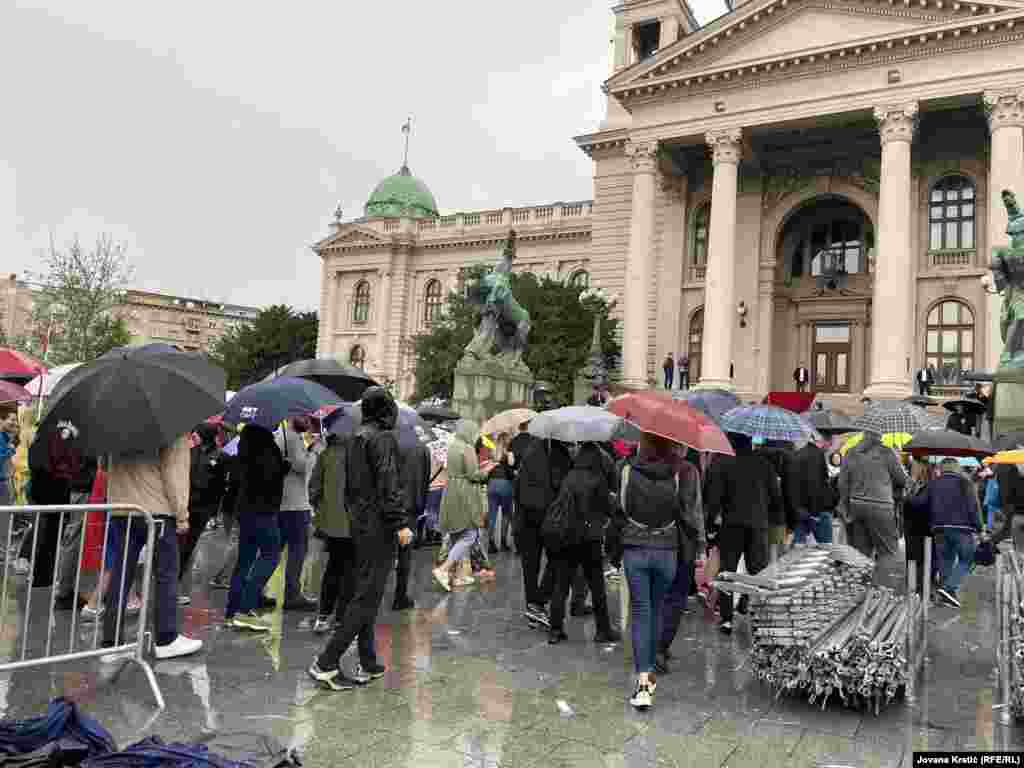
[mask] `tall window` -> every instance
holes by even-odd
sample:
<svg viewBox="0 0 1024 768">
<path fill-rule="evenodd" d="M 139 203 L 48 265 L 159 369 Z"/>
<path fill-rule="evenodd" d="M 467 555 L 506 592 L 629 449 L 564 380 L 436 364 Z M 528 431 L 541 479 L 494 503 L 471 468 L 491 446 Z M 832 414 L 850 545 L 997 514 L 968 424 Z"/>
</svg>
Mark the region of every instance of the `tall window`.
<svg viewBox="0 0 1024 768">
<path fill-rule="evenodd" d="M 588 288 L 590 283 L 589 273 L 584 270 L 577 270 L 570 275 L 569 282 L 569 286 L 584 289 Z"/>
<path fill-rule="evenodd" d="M 365 324 L 369 321 L 370 305 L 371 301 L 370 294 L 370 286 L 368 282 L 364 280 L 357 284 L 354 292 L 353 319 L 353 324 Z"/>
<path fill-rule="evenodd" d="M 365 362 L 365 350 L 362 346 L 357 344 L 358 345 L 353 346 L 350 352 L 350 364 L 360 369 L 364 368 Z"/>
<path fill-rule="evenodd" d="M 926 365 L 934 366 L 935 370 L 956 374 L 973 368 L 974 314 L 971 309 L 964 303 L 954 300 L 946 300 L 933 307 L 927 318 L 926 339 Z"/>
<path fill-rule="evenodd" d="M 942 250 L 966 250 L 975 248 L 975 187 L 967 177 L 957 175 L 943 178 L 934 185 L 931 192 L 929 210 L 929 249 L 933 251 Z"/>
<path fill-rule="evenodd" d="M 434 321 L 440 317 L 442 305 L 442 287 L 439 280 L 433 279 L 427 283 L 425 293 L 424 318 L 424 324 L 428 326 L 432 325 Z"/>
<path fill-rule="evenodd" d="M 710 215 L 710 203 L 704 203 L 697 211 L 694 218 L 692 260 L 692 265 L 701 267 L 706 265 L 707 258 Z"/>
<path fill-rule="evenodd" d="M 689 379 L 692 384 L 700 381 L 701 373 L 702 346 L 704 315 L 704 311 L 701 307 L 691 315 L 688 341 L 689 373 Z"/>
</svg>

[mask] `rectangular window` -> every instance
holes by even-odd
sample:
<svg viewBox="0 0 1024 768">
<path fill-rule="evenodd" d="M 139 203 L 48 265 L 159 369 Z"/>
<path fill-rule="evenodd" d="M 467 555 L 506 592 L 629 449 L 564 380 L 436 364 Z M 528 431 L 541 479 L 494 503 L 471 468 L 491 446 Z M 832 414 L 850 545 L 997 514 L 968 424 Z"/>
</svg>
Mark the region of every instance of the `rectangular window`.
<svg viewBox="0 0 1024 768">
<path fill-rule="evenodd" d="M 942 323 L 945 325 L 954 325 L 959 323 L 959 304 L 953 301 L 942 303 Z"/>
<path fill-rule="evenodd" d="M 815 376 L 816 385 L 820 387 L 825 385 L 827 381 L 827 361 L 828 357 L 826 353 L 819 353 L 816 355 Z"/>
<path fill-rule="evenodd" d="M 961 222 L 961 247 L 965 249 L 972 249 L 975 247 L 974 238 L 974 222 L 971 220 L 966 220 Z"/>
<path fill-rule="evenodd" d="M 939 350 L 938 347 L 938 331 L 928 331 L 927 336 L 927 352 L 931 354 L 937 354 Z"/>
<path fill-rule="evenodd" d="M 968 204 L 966 203 L 961 205 L 960 209 L 961 213 L 961 217 L 968 218 L 972 218 L 974 214 L 974 208 L 973 204 Z"/>
<path fill-rule="evenodd" d="M 959 333 L 956 331 L 942 331 L 941 345 L 943 355 L 955 355 L 959 353 Z"/>
<path fill-rule="evenodd" d="M 946 191 L 946 201 L 952 201 L 959 199 L 959 189 L 950 189 Z"/>
<path fill-rule="evenodd" d="M 845 388 L 847 384 L 848 362 L 846 353 L 839 353 L 836 357 L 836 388 Z"/>
<path fill-rule="evenodd" d="M 943 191 L 936 189 L 932 191 L 931 198 L 932 202 L 942 202 L 943 198 Z"/>
<path fill-rule="evenodd" d="M 962 358 L 962 365 L 964 370 L 973 370 L 973 362 L 972 358 L 968 356 Z"/>
<path fill-rule="evenodd" d="M 962 191 L 962 198 L 966 200 L 974 200 L 974 188 L 971 186 L 965 186 Z"/>
<path fill-rule="evenodd" d="M 846 324 L 815 324 L 815 337 L 817 342 L 822 343 L 845 343 L 849 342 L 849 326 Z"/>
<path fill-rule="evenodd" d="M 945 227 L 945 238 L 944 247 L 948 249 L 955 248 L 959 246 L 957 234 L 958 224 L 957 222 L 946 222 Z"/>
<path fill-rule="evenodd" d="M 943 210 L 941 206 L 931 206 L 931 219 L 941 219 Z"/>
<path fill-rule="evenodd" d="M 939 223 L 932 223 L 930 227 L 930 250 L 940 250 L 942 247 L 942 225 Z"/>
</svg>

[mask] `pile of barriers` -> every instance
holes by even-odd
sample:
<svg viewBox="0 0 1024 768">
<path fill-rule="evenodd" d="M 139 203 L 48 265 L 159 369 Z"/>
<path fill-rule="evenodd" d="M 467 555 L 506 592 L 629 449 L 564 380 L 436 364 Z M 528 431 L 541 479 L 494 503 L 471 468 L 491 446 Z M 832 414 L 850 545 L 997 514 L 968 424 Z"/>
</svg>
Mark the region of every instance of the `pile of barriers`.
<svg viewBox="0 0 1024 768">
<path fill-rule="evenodd" d="M 877 716 L 882 706 L 903 695 L 912 696 L 913 684 L 924 659 L 928 584 L 923 584 L 924 596 L 916 595 L 916 566 L 908 568 L 908 590 L 905 596 L 871 584 L 874 562 L 847 545 L 796 547 L 756 576 L 726 572 L 713 585 L 725 593 L 747 595 L 753 644 L 750 658 L 754 675 L 774 690 L 778 698 L 785 694 L 806 696 L 810 703 L 825 706 L 836 698 L 845 705 L 873 711 Z"/>
<path fill-rule="evenodd" d="M 1006 713 L 1005 719 L 1024 720 L 1024 558 L 1011 548 L 999 554 L 996 564 L 996 609 L 998 625 L 997 664 L 1000 686 L 1000 698 Z"/>
</svg>

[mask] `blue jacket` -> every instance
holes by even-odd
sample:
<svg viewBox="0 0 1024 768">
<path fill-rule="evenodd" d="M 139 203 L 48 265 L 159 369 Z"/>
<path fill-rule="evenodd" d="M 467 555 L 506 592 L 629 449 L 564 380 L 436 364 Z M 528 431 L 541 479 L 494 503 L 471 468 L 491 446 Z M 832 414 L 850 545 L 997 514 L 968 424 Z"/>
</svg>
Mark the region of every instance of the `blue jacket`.
<svg viewBox="0 0 1024 768">
<path fill-rule="evenodd" d="M 15 455 L 15 450 L 10 435 L 6 432 L 0 430 L 0 480 L 6 480 L 10 475 L 10 459 Z"/>
<path fill-rule="evenodd" d="M 1000 488 L 997 478 L 991 477 L 988 482 L 985 493 L 983 507 L 987 515 L 1001 510 L 1001 501 Z"/>
<path fill-rule="evenodd" d="M 928 505 L 931 528 L 950 527 L 979 531 L 981 527 L 977 496 L 969 479 L 959 472 L 943 472 L 941 476 L 929 483 L 924 493 Z"/>
</svg>

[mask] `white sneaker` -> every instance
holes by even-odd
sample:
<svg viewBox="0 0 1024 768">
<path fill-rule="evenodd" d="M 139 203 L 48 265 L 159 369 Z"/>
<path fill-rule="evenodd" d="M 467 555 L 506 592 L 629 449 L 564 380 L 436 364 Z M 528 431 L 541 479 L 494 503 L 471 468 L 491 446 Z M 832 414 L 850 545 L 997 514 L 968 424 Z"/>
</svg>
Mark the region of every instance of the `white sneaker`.
<svg viewBox="0 0 1024 768">
<path fill-rule="evenodd" d="M 24 575 L 28 573 L 30 566 L 29 560 L 25 558 L 18 558 L 14 564 L 14 573 L 17 575 Z"/>
<path fill-rule="evenodd" d="M 432 573 L 435 580 L 443 589 L 450 592 L 451 588 L 450 573 L 446 570 L 440 567 L 434 569 Z"/>
<path fill-rule="evenodd" d="M 156 644 L 154 652 L 157 659 L 166 659 L 187 656 L 198 652 L 203 646 L 203 641 L 187 637 L 183 635 L 178 635 L 176 639 L 170 644 L 162 646 Z"/>
<path fill-rule="evenodd" d="M 191 605 L 192 600 L 191 596 L 187 595 L 180 595 L 177 599 L 177 604 L 180 606 L 186 606 Z"/>
<path fill-rule="evenodd" d="M 101 606 L 97 609 L 87 605 L 81 609 L 80 616 L 80 620 L 83 622 L 92 622 L 96 621 L 103 616 L 105 608 Z"/>
<path fill-rule="evenodd" d="M 635 708 L 643 710 L 649 709 L 653 703 L 653 692 L 648 684 L 643 684 L 638 681 L 633 695 L 630 699 L 630 702 Z"/>
<path fill-rule="evenodd" d="M 98 658 L 102 664 L 108 665 L 120 663 L 125 663 L 131 660 L 133 656 L 133 652 L 129 651 L 106 654 Z"/>
</svg>

